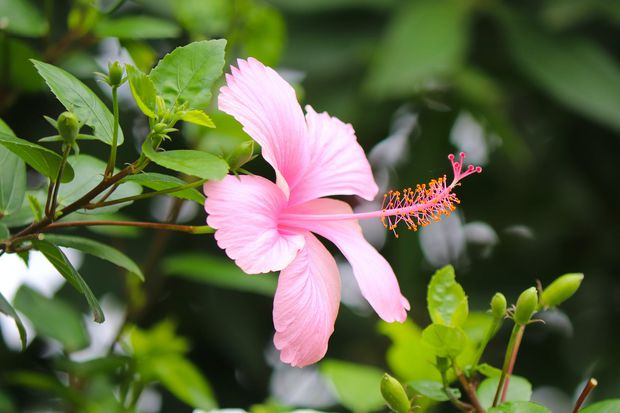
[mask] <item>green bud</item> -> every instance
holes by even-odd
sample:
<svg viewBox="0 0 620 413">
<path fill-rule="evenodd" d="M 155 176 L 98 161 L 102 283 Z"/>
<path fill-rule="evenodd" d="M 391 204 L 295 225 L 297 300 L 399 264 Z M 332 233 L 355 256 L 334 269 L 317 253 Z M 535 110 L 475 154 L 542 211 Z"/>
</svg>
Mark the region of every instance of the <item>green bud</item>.
<svg viewBox="0 0 620 413">
<path fill-rule="evenodd" d="M 124 67 L 117 61 L 115 61 L 108 64 L 108 79 L 110 86 L 115 87 L 119 87 L 123 82 Z"/>
<path fill-rule="evenodd" d="M 405 390 L 398 380 L 386 373 L 385 373 L 381 381 L 380 389 L 383 397 L 390 410 L 396 413 L 407 413 L 410 408 L 410 402 Z"/>
<path fill-rule="evenodd" d="M 165 134 L 167 129 L 168 129 L 168 125 L 166 123 L 160 122 L 161 123 L 157 123 L 153 128 L 153 132 L 154 130 L 155 134 Z"/>
<path fill-rule="evenodd" d="M 75 141 L 79 132 L 80 124 L 78 119 L 74 113 L 68 112 L 62 112 L 59 116 L 56 122 L 56 126 L 58 131 L 60 135 L 67 144 L 72 145 Z"/>
<path fill-rule="evenodd" d="M 254 143 L 253 139 L 242 143 L 235 147 L 232 152 L 228 155 L 227 160 L 231 170 L 235 171 L 251 160 L 253 159 Z"/>
<path fill-rule="evenodd" d="M 157 115 L 159 119 L 163 119 L 167 114 L 167 109 L 165 101 L 160 95 L 156 96 L 156 107 Z"/>
<path fill-rule="evenodd" d="M 516 308 L 514 314 L 514 320 L 516 324 L 523 325 L 527 324 L 530 320 L 532 316 L 536 311 L 538 307 L 538 296 L 536 287 L 532 287 L 522 292 L 517 301 Z"/>
<path fill-rule="evenodd" d="M 506 316 L 507 302 L 505 296 L 501 293 L 497 292 L 493 297 L 491 301 L 491 308 L 492 314 L 495 319 L 502 319 Z"/>
<path fill-rule="evenodd" d="M 546 288 L 542 292 L 540 300 L 540 304 L 542 308 L 556 307 L 557 306 L 572 296 L 579 288 L 584 277 L 584 275 L 580 273 L 572 273 L 570 274 L 566 274 L 559 277 L 555 280 Z"/>
</svg>

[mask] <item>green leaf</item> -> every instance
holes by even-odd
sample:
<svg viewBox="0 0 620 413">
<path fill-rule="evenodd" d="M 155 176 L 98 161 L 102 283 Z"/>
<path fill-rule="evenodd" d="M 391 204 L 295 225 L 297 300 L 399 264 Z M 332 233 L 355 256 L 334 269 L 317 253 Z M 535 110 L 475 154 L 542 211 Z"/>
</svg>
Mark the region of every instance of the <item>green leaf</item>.
<svg viewBox="0 0 620 413">
<path fill-rule="evenodd" d="M 82 316 L 70 306 L 58 298 L 51 299 L 44 296 L 24 285 L 18 291 L 15 297 L 14 302 L 15 307 L 27 317 L 32 323 L 37 333 L 47 337 L 52 338 L 60 342 L 66 351 L 71 352 L 85 348 L 89 343 L 89 337 L 86 330 Z"/>
<path fill-rule="evenodd" d="M 5 63 L 7 72 L 0 81 L 8 90 L 19 90 L 29 92 L 40 92 L 45 86 L 37 72 L 29 60 L 32 58 L 41 58 L 41 53 L 37 50 L 31 47 L 28 42 L 13 38 L 5 38 L 0 44 L 0 52 L 2 56 L 8 56 L 8 60 Z"/>
<path fill-rule="evenodd" d="M 321 363 L 320 368 L 321 373 L 329 380 L 333 387 L 340 403 L 349 410 L 361 413 L 375 411 L 381 409 L 384 405 L 384 401 L 380 391 L 380 385 L 383 375 L 382 371 L 374 367 L 356 364 L 337 360 L 326 360 Z"/>
<path fill-rule="evenodd" d="M 275 292 L 277 281 L 275 274 L 269 274 L 257 276 L 249 276 L 240 269 L 229 260 L 205 254 L 182 254 L 169 257 L 164 260 L 162 264 L 163 273 L 184 278 L 195 281 L 235 290 L 252 292 L 268 296 L 273 296 Z"/>
<path fill-rule="evenodd" d="M 164 99 L 168 107 L 174 107 L 186 102 L 190 109 L 205 109 L 211 100 L 211 89 L 217 79 L 221 76 L 224 63 L 224 52 L 226 41 L 221 39 L 219 40 L 199 41 L 176 49 L 164 57 L 152 71 L 149 76 L 155 85 L 157 91 Z"/>
<path fill-rule="evenodd" d="M 74 76 L 62 69 L 53 65 L 32 59 L 32 61 L 40 75 L 44 78 L 50 89 L 67 110 L 76 114 L 80 121 L 93 128 L 93 135 L 101 141 L 109 145 L 112 143 L 114 121 L 114 117 L 107 107 L 92 90 Z M 121 145 L 124 139 L 122 131 L 119 127 L 117 144 Z"/>
<path fill-rule="evenodd" d="M 445 392 L 443 388 L 443 384 L 436 381 L 420 380 L 408 382 L 407 385 L 409 386 L 418 393 L 432 400 L 439 401 L 448 401 L 449 399 Z M 448 392 L 449 390 L 456 399 L 460 398 L 461 396 L 459 389 L 455 388 L 448 388 Z"/>
<path fill-rule="evenodd" d="M 192 110 L 188 111 L 184 111 L 180 113 L 179 119 L 184 121 L 202 126 L 211 128 L 215 128 L 215 125 L 212 120 L 204 111 L 200 110 Z"/>
<path fill-rule="evenodd" d="M 20 209 L 24 201 L 26 192 L 26 167 L 24 162 L 15 154 L 3 146 L 0 146 L 0 217 L 10 214 Z M 7 133 L 7 131 L 12 133 L 6 124 L 0 119 L 0 131 Z"/>
<path fill-rule="evenodd" d="M 217 408 L 217 404 L 212 390 L 208 382 L 196 367 L 185 358 L 174 354 L 150 358 L 150 368 L 162 385 L 178 398 L 194 408 L 208 411 Z"/>
<path fill-rule="evenodd" d="M 46 20 L 40 12 L 38 8 L 33 5 L 29 0 L 2 0 L 0 3 L 0 19 L 7 19 L 7 25 L 5 30 L 10 33 L 22 36 L 35 37 L 39 37 L 45 35 L 48 30 L 48 25 Z"/>
<path fill-rule="evenodd" d="M 189 183 L 173 176 L 157 173 L 140 173 L 135 175 L 131 175 L 121 181 L 124 182 L 134 182 L 139 184 L 144 187 L 152 189 L 156 191 L 166 190 L 188 184 Z M 194 188 L 191 188 L 168 193 L 168 195 L 179 198 L 193 201 L 199 204 L 204 204 L 205 198 L 199 191 Z"/>
<path fill-rule="evenodd" d="M 105 244 L 86 238 L 74 236 L 51 234 L 46 234 L 45 239 L 56 245 L 75 249 L 110 262 L 125 269 L 139 278 L 144 282 L 144 275 L 136 263 L 130 258 L 120 251 Z"/>
<path fill-rule="evenodd" d="M 516 63 L 527 76 L 542 89 L 561 104 L 593 120 L 620 131 L 620 118 L 616 109 L 620 107 L 620 65 L 608 52 L 596 44 L 584 39 L 544 33 L 522 22 L 514 22 L 506 20 L 510 49 Z"/>
<path fill-rule="evenodd" d="M 463 63 L 469 39 L 468 26 L 468 10 L 465 2 L 458 0 L 439 0 L 433 1 L 416 0 L 404 3 L 404 8 L 394 13 L 395 18 L 390 23 L 384 38 L 373 61 L 366 83 L 367 89 L 378 97 L 405 97 L 424 89 L 432 88 L 441 80 L 457 71 Z"/>
<path fill-rule="evenodd" d="M 440 269 L 433 275 L 428 287 L 427 296 L 428 311 L 431 318 L 434 323 L 452 326 L 462 326 L 466 320 L 468 315 L 468 301 L 464 291 L 460 284 L 455 281 L 455 274 L 454 269 L 450 264 Z"/>
<path fill-rule="evenodd" d="M 241 36 L 243 40 L 240 43 L 244 55 L 254 57 L 266 65 L 271 66 L 275 66 L 279 60 L 285 45 L 286 33 L 285 21 L 279 10 L 267 4 L 255 2 L 249 7 L 245 9 L 244 24 Z"/>
<path fill-rule="evenodd" d="M 551 413 L 551 411 L 545 407 L 537 403 L 526 401 L 518 401 L 516 402 L 507 402 L 500 405 L 492 408 L 488 410 L 488 413 Z M 585 409 L 580 412 L 585 412 Z"/>
<path fill-rule="evenodd" d="M 8 228 L 4 223 L 0 222 L 0 241 L 2 241 L 8 239 L 10 236 L 10 232 Z"/>
<path fill-rule="evenodd" d="M 22 346 L 22 350 L 25 350 L 27 343 L 27 337 L 26 330 L 19 316 L 15 310 L 2 294 L 0 292 L 0 313 L 2 313 L 9 317 L 13 318 L 19 333 L 20 339 Z"/>
<path fill-rule="evenodd" d="M 432 347 L 438 356 L 451 358 L 459 355 L 464 349 L 467 341 L 465 334 L 461 329 L 438 324 L 430 324 L 422 333 L 423 340 Z"/>
<path fill-rule="evenodd" d="M 143 152 L 150 160 L 166 168 L 204 179 L 215 180 L 220 180 L 224 178 L 228 171 L 228 165 L 224 160 L 212 154 L 206 152 L 190 150 L 155 151 L 148 140 L 142 146 Z"/>
<path fill-rule="evenodd" d="M 174 6 L 169 12 L 174 14 L 177 21 L 191 33 L 205 35 L 208 37 L 212 37 L 217 34 L 222 35 L 228 32 L 233 16 L 238 16 L 249 7 L 253 7 L 253 2 L 244 2 L 242 7 L 236 7 L 236 5 L 228 0 L 185 0 L 181 2 L 175 2 Z"/>
<path fill-rule="evenodd" d="M 116 37 L 120 39 L 128 39 L 132 40 L 143 39 L 153 39 L 172 38 L 177 37 L 180 33 L 180 28 L 175 24 L 167 20 L 150 16 L 138 15 L 133 16 L 126 16 L 113 19 L 107 19 L 101 20 L 94 26 L 94 33 L 99 37 Z"/>
<path fill-rule="evenodd" d="M 614 399 L 608 400 L 598 402 L 591 405 L 581 410 L 580 409 L 580 413 L 616 413 L 620 411 L 620 399 Z"/>
<path fill-rule="evenodd" d="M 476 369 L 479 373 L 487 377 L 498 377 L 501 375 L 502 371 L 501 369 L 494 367 L 487 363 L 482 363 L 477 366 Z"/>
<path fill-rule="evenodd" d="M 156 108 L 156 92 L 154 84 L 148 76 L 139 69 L 131 65 L 126 65 L 125 67 L 131 91 L 135 101 L 142 112 L 147 116 L 151 118 L 156 118 L 157 116 L 155 112 Z"/>
<path fill-rule="evenodd" d="M 506 401 L 529 401 L 532 394 L 532 386 L 526 379 L 519 376 L 511 375 L 506 398 Z M 488 409 L 492 406 L 494 397 L 499 383 L 499 377 L 492 377 L 486 379 L 481 382 L 477 390 L 477 395 L 482 406 L 486 409 Z"/>
<path fill-rule="evenodd" d="M 103 312 L 96 298 L 90 288 L 69 261 L 63 252 L 56 245 L 44 240 L 33 240 L 32 243 L 35 249 L 41 252 L 47 259 L 76 290 L 84 295 L 93 314 L 95 322 L 101 323 L 105 320 Z"/>
<path fill-rule="evenodd" d="M 106 168 L 106 164 L 100 160 L 85 154 L 81 154 L 80 156 L 68 156 L 68 165 L 72 166 L 76 173 L 75 179 L 70 183 L 60 186 L 58 197 L 58 204 L 61 208 L 70 204 L 77 200 L 87 193 L 103 179 L 103 172 Z M 140 194 L 142 191 L 142 187 L 135 183 L 127 182 L 119 185 L 112 195 L 107 198 L 108 201 L 123 198 Z M 131 204 L 131 201 L 92 210 L 79 210 L 84 214 L 102 214 L 115 212 L 124 207 Z M 100 195 L 91 202 L 96 202 L 104 195 Z"/>
</svg>

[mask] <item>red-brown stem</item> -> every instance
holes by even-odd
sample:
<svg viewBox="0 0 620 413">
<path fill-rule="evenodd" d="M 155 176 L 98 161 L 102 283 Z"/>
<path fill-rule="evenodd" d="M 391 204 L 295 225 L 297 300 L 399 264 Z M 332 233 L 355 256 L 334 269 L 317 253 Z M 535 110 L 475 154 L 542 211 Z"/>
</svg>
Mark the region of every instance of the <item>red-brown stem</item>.
<svg viewBox="0 0 620 413">
<path fill-rule="evenodd" d="M 209 230 L 204 226 L 200 226 L 182 225 L 166 223 L 131 221 L 118 221 L 96 220 L 92 220 L 88 221 L 69 221 L 52 223 L 41 229 L 39 232 L 45 232 L 56 229 L 72 227 L 93 226 L 125 226 L 145 228 L 177 231 L 191 233 L 205 233 Z"/>
<path fill-rule="evenodd" d="M 585 400 L 591 392 L 598 384 L 597 380 L 593 378 L 590 378 L 590 379 L 586 384 L 579 397 L 572 412 L 573 413 L 578 413 L 581 407 Z"/>
<path fill-rule="evenodd" d="M 504 386 L 502 390 L 501 403 L 503 403 L 506 397 L 511 375 L 515 364 L 518 352 L 523 336 L 525 328 L 525 325 L 520 325 L 516 336 L 507 371 L 506 372 L 506 376 Z"/>
<path fill-rule="evenodd" d="M 485 410 L 480 403 L 477 397 L 475 390 L 470 382 L 466 378 L 461 370 L 455 368 L 456 373 L 460 383 L 463 388 L 467 394 L 470 402 L 473 407 L 477 413 L 485 413 Z"/>
</svg>

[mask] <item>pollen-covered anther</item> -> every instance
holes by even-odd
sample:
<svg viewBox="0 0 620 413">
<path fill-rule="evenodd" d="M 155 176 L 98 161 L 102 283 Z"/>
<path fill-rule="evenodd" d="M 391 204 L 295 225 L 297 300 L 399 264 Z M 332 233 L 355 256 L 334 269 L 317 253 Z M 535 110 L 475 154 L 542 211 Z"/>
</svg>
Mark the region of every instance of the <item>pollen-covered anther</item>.
<svg viewBox="0 0 620 413">
<path fill-rule="evenodd" d="M 427 184 L 417 184 L 414 191 L 410 188 L 406 188 L 401 191 L 389 191 L 384 197 L 382 208 L 381 220 L 385 228 L 391 231 L 398 238 L 396 230 L 399 223 L 403 222 L 408 230 L 416 231 L 420 227 L 440 220 L 442 216 L 447 216 L 455 210 L 460 201 L 452 189 L 459 185 L 462 179 L 472 174 L 482 172 L 482 167 L 470 165 L 463 171 L 465 154 L 461 152 L 457 162 L 451 153 L 448 157 L 452 165 L 454 177 L 449 186 L 446 176 L 433 179 Z"/>
</svg>

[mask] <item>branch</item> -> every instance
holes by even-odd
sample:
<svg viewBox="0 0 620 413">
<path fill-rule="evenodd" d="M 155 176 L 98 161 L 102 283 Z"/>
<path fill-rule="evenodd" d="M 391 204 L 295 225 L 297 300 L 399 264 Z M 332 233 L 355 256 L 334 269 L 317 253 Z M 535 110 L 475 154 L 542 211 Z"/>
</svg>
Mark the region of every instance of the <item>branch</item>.
<svg viewBox="0 0 620 413">
<path fill-rule="evenodd" d="M 90 226 L 124 226 L 144 228 L 169 230 L 197 234 L 204 234 L 213 233 L 215 230 L 211 227 L 205 225 L 201 226 L 183 225 L 167 223 L 146 222 L 136 221 L 117 221 L 95 220 L 89 221 L 68 221 L 51 223 L 44 228 L 43 228 L 38 232 L 47 232 L 55 229 L 64 228 Z"/>
</svg>

